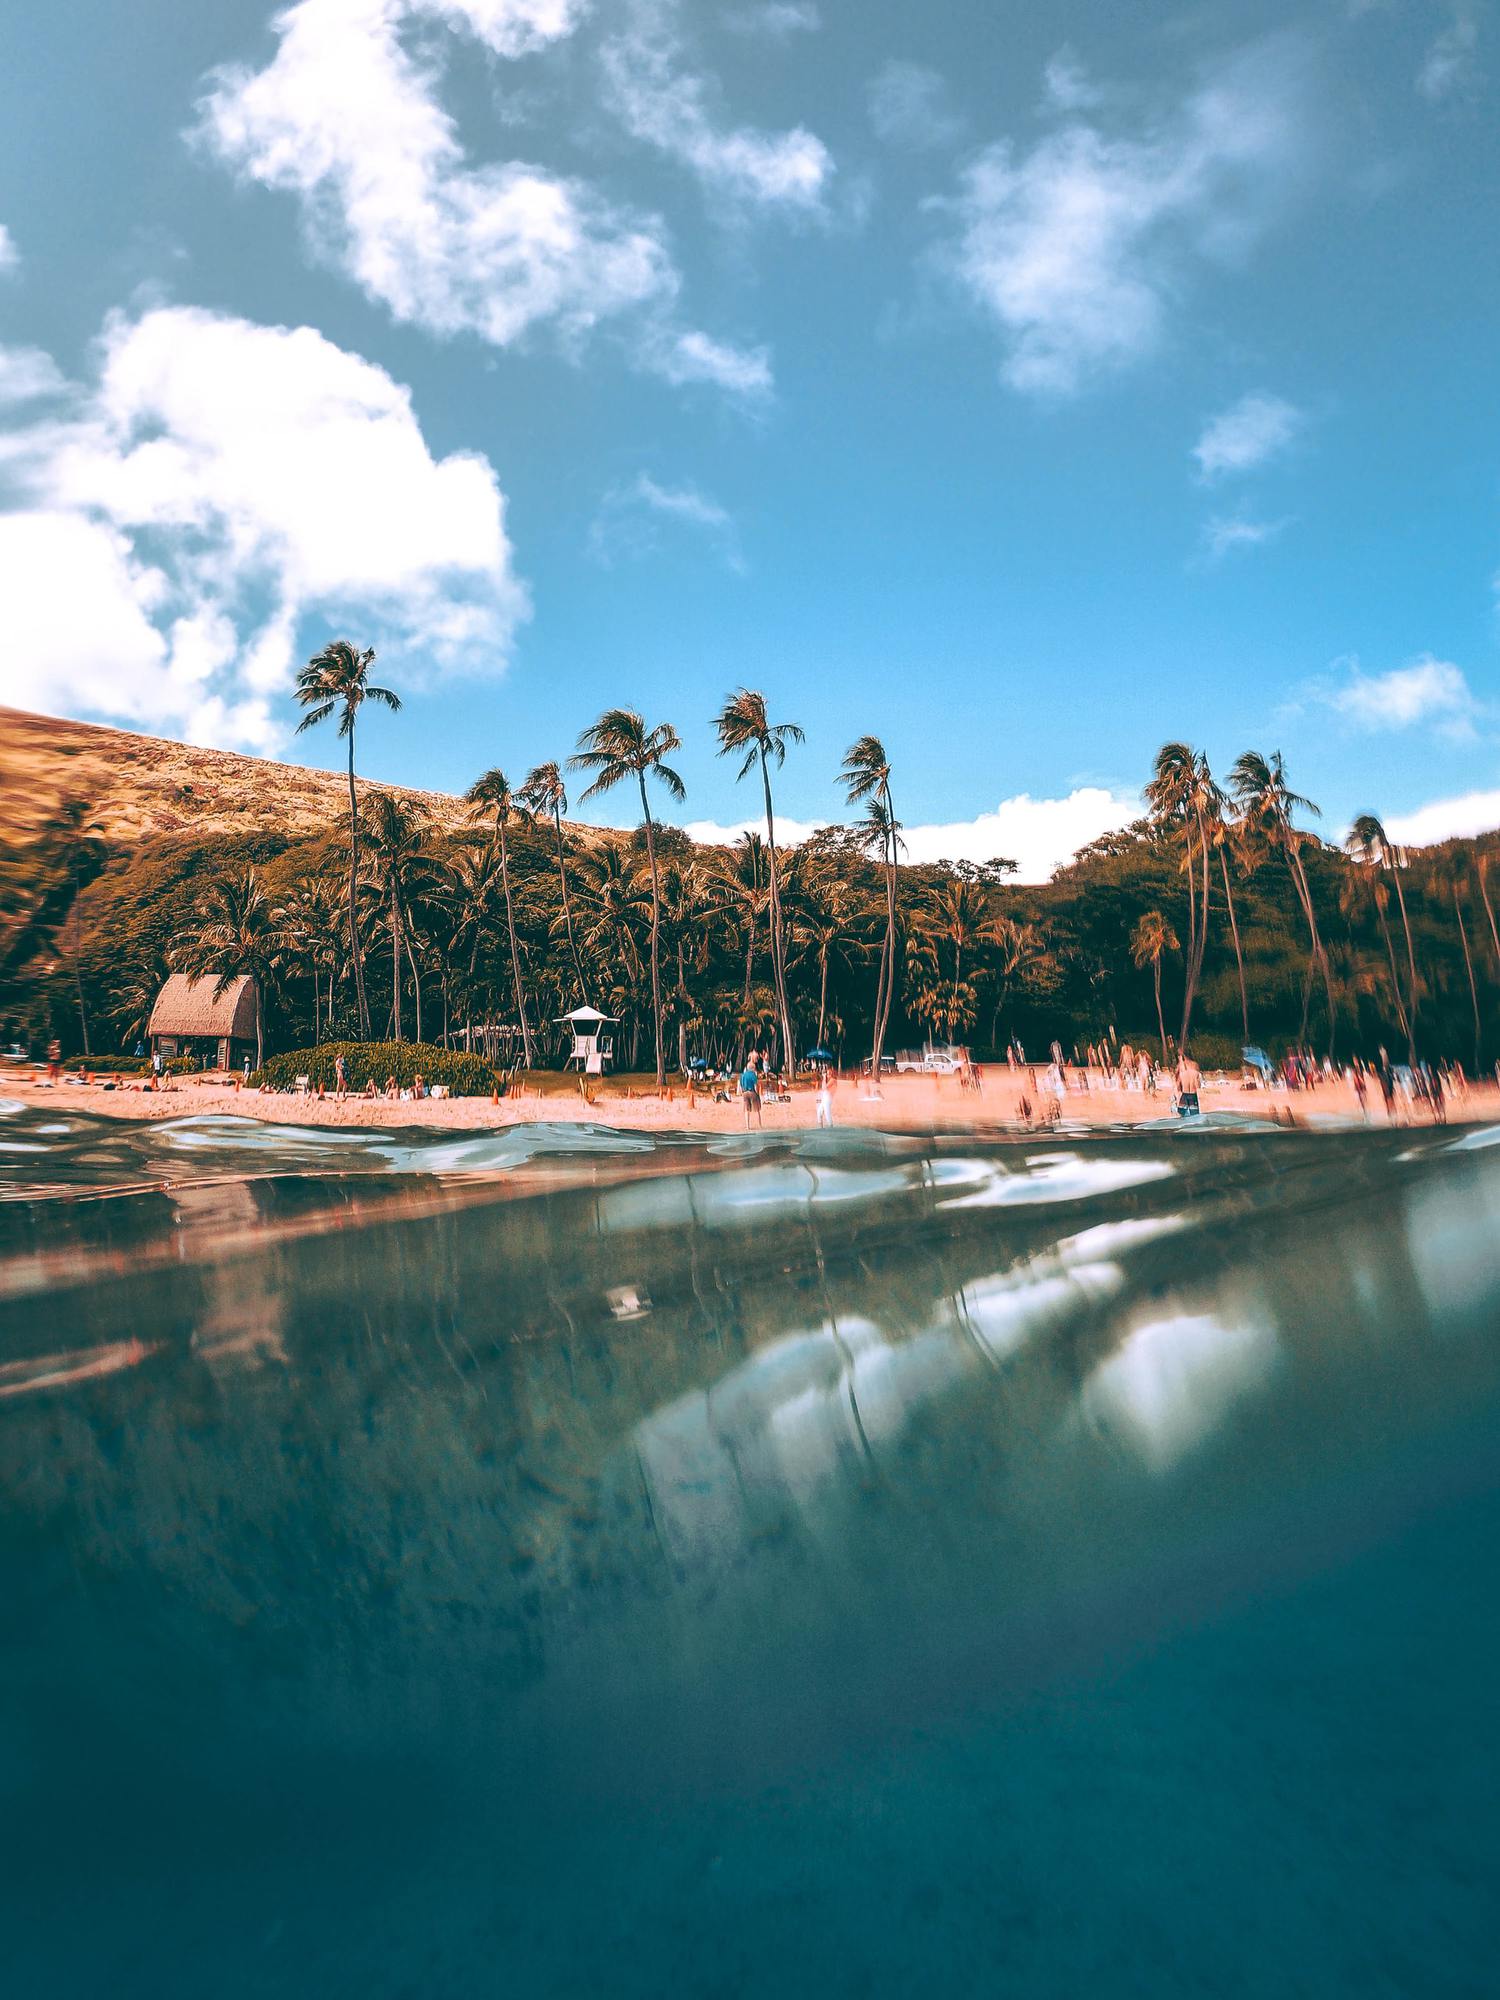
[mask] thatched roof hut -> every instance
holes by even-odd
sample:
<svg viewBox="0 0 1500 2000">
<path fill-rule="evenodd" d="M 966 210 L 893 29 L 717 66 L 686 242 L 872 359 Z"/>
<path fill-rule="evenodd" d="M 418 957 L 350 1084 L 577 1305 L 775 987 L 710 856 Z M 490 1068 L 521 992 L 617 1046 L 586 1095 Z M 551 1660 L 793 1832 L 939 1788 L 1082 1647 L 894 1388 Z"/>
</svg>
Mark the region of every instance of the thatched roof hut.
<svg viewBox="0 0 1500 2000">
<path fill-rule="evenodd" d="M 248 975 L 238 975 L 221 984 L 213 975 L 197 977 L 176 973 L 169 976 L 152 1008 L 147 1031 L 153 1045 L 169 1042 L 176 1045 L 163 1053 L 186 1053 L 185 1043 L 214 1042 L 220 1066 L 228 1066 L 240 1052 L 254 1053 L 258 1035 L 259 996 L 255 981 Z"/>
</svg>

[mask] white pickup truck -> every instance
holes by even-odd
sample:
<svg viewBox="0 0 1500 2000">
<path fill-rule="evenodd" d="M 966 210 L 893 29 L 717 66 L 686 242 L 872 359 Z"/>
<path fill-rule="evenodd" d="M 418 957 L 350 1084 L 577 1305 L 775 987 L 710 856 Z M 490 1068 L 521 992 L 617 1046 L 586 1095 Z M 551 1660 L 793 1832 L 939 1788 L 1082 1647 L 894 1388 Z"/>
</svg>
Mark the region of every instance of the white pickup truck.
<svg viewBox="0 0 1500 2000">
<path fill-rule="evenodd" d="M 898 1051 L 895 1058 L 897 1073 L 922 1073 L 932 1075 L 947 1075 L 956 1074 L 963 1070 L 967 1059 L 967 1051 L 952 1045 L 927 1045 L 920 1051 Z"/>
</svg>

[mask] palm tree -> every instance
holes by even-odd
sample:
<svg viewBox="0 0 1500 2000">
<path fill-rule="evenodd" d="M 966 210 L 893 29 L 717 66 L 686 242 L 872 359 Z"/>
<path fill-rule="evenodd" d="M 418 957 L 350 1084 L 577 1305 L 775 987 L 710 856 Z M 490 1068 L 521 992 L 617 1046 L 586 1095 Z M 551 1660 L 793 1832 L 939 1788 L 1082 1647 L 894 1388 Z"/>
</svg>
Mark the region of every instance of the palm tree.
<svg viewBox="0 0 1500 2000">
<path fill-rule="evenodd" d="M 1207 939 L 1210 890 L 1209 858 L 1211 842 L 1208 828 L 1217 800 L 1223 797 L 1213 780 L 1205 755 L 1176 740 L 1162 745 L 1155 757 L 1153 775 L 1145 793 L 1159 828 L 1179 831 L 1184 851 L 1181 871 L 1186 875 L 1188 892 L 1188 939 L 1179 1048 L 1185 1052 L 1188 1046 L 1191 1015 L 1200 980 Z"/>
<path fill-rule="evenodd" d="M 422 993 L 420 975 L 413 945 L 415 904 L 419 896 L 433 885 L 436 873 L 429 846 L 426 812 L 419 804 L 379 790 L 367 800 L 364 813 L 365 866 L 370 888 L 383 913 L 391 941 L 393 994 L 392 1021 L 394 1040 L 402 1041 L 402 961 L 404 956 L 413 977 L 417 1040 L 422 1041 Z"/>
<path fill-rule="evenodd" d="M 1362 814 L 1355 819 L 1344 843 L 1347 852 L 1368 868 L 1372 898 L 1385 945 L 1399 1024 L 1407 1043 L 1409 1062 L 1415 1063 L 1413 1018 L 1403 998 L 1387 916 L 1389 897 L 1383 878 L 1389 855 L 1387 836 L 1380 820 L 1372 814 Z"/>
<path fill-rule="evenodd" d="M 539 817 L 549 817 L 553 823 L 556 861 L 559 879 L 566 940 L 576 976 L 579 1000 L 588 1005 L 588 989 L 574 934 L 573 918 L 561 820 L 568 809 L 568 800 L 562 773 L 557 762 L 546 762 L 531 769 L 517 796 L 523 806 Z"/>
<path fill-rule="evenodd" d="M 1284 857 L 1308 928 L 1311 949 L 1308 976 L 1305 983 L 1300 1038 L 1305 1040 L 1312 971 L 1321 972 L 1328 1006 L 1330 1055 L 1337 1025 L 1331 973 L 1318 925 L 1312 894 L 1301 851 L 1306 836 L 1293 823 L 1292 814 L 1301 809 L 1316 815 L 1320 811 L 1310 800 L 1290 790 L 1281 753 L 1275 751 L 1269 759 L 1254 751 L 1241 754 L 1231 769 L 1231 786 L 1250 829 Z"/>
<path fill-rule="evenodd" d="M 1246 850 L 1242 825 L 1229 814 L 1229 798 L 1217 784 L 1212 783 L 1207 800 L 1207 819 L 1208 839 L 1218 855 L 1235 957 L 1242 1016 L 1242 1030 L 1245 1043 L 1249 1043 L 1248 995 L 1243 953 L 1229 864 L 1231 850 L 1240 864 L 1246 864 Z"/>
<path fill-rule="evenodd" d="M 1468 874 L 1462 849 L 1457 846 L 1436 856 L 1433 871 L 1435 885 L 1448 888 L 1460 938 L 1470 997 L 1473 1023 L 1473 1070 L 1477 1075 L 1481 1060 L 1482 1025 L 1472 953 L 1464 914 L 1462 896 L 1468 885 Z"/>
<path fill-rule="evenodd" d="M 891 765 L 880 739 L 867 735 L 857 740 L 846 753 L 840 773 L 849 805 L 866 803 L 866 842 L 880 849 L 886 882 L 886 923 L 878 977 L 872 1056 L 872 1074 L 878 1076 L 894 987 L 897 925 L 896 870 L 900 826 L 895 817 L 890 786 Z"/>
<path fill-rule="evenodd" d="M 685 799 L 685 786 L 678 774 L 664 759 L 682 746 L 676 731 L 665 722 L 648 730 L 641 715 L 626 708 L 606 710 L 579 738 L 579 750 L 570 760 L 571 767 L 595 773 L 582 797 L 593 798 L 634 777 L 638 785 L 645 827 L 652 891 L 651 980 L 655 1033 L 656 1076 L 659 1089 L 666 1085 L 666 1073 L 660 974 L 661 889 L 657 861 L 655 830 L 647 790 L 647 775 L 654 776 L 675 801 Z"/>
<path fill-rule="evenodd" d="M 975 884 L 954 879 L 930 890 L 918 907 L 912 922 L 913 952 L 919 972 L 912 1003 L 934 1033 L 941 1028 L 950 1044 L 957 1041 L 961 1030 L 971 1028 L 978 1016 L 979 990 L 975 976 L 965 977 L 966 959 L 972 961 L 988 932 L 991 919 L 986 898 Z"/>
<path fill-rule="evenodd" d="M 508 828 L 512 818 L 529 819 L 527 809 L 513 792 L 503 772 L 496 768 L 483 773 L 466 791 L 465 800 L 476 813 L 492 816 L 501 856 L 501 874 L 508 932 L 515 1002 L 522 1035 L 525 1068 L 534 1068 L 533 1048 L 522 980 L 509 863 Z"/>
<path fill-rule="evenodd" d="M 198 907 L 195 921 L 173 949 L 172 958 L 176 968 L 195 978 L 214 975 L 216 999 L 237 976 L 250 975 L 258 988 L 256 1068 L 261 1068 L 264 1058 L 264 1017 L 266 1005 L 274 986 L 287 940 L 254 868 L 248 866 L 242 875 L 210 882 Z"/>
<path fill-rule="evenodd" d="M 742 780 L 758 765 L 762 781 L 769 861 L 770 917 L 773 975 L 778 1005 L 784 1060 L 790 1068 L 796 1061 L 787 995 L 785 939 L 772 793 L 769 771 L 772 759 L 781 767 L 790 744 L 804 742 L 803 730 L 794 723 L 769 724 L 764 694 L 741 687 L 728 697 L 714 721 L 722 755 L 744 754 L 737 778 Z"/>
<path fill-rule="evenodd" d="M 359 650 L 342 638 L 327 646 L 298 671 L 295 699 L 307 712 L 298 725 L 298 734 L 339 712 L 338 736 L 348 740 L 348 775 L 350 860 L 348 882 L 348 933 L 361 1033 L 367 1041 L 371 1035 L 356 915 L 356 889 L 359 865 L 359 828 L 355 773 L 355 725 L 359 708 L 368 699 L 397 712 L 402 704 L 393 691 L 369 682 L 369 670 L 375 659 L 374 649 Z"/>
<path fill-rule="evenodd" d="M 1356 818 L 1350 835 L 1358 835 L 1360 850 L 1379 867 L 1390 874 L 1395 890 L 1403 928 L 1409 976 L 1408 1000 L 1412 1035 L 1414 1039 L 1419 1002 L 1419 984 L 1415 962 L 1413 936 L 1401 879 L 1406 860 L 1405 853 L 1392 843 L 1381 821 L 1374 814 L 1364 814 Z"/>
<path fill-rule="evenodd" d="M 288 954 L 302 958 L 312 989 L 314 1005 L 314 1043 L 322 1041 L 324 1015 L 322 1006 L 321 981 L 324 971 L 328 975 L 327 1020 L 331 1028 L 333 1009 L 333 982 L 337 967 L 336 944 L 339 895 L 335 884 L 327 874 L 302 876 L 294 884 L 285 904 L 275 910 L 274 917 L 286 936 Z"/>
<path fill-rule="evenodd" d="M 1130 947 L 1133 962 L 1139 969 L 1148 963 L 1152 966 L 1155 1000 L 1163 1060 L 1167 1062 L 1169 1054 L 1161 998 L 1161 962 L 1166 953 L 1180 949 L 1179 941 L 1162 914 L 1156 910 L 1149 910 L 1138 919 L 1131 936 Z"/>
<path fill-rule="evenodd" d="M 1488 887 L 1488 872 L 1491 856 L 1488 852 L 1479 852 L 1477 856 L 1476 876 L 1480 895 L 1491 933 L 1493 950 L 1498 970 L 1500 972 L 1500 930 L 1497 926 L 1496 918 Z"/>
</svg>

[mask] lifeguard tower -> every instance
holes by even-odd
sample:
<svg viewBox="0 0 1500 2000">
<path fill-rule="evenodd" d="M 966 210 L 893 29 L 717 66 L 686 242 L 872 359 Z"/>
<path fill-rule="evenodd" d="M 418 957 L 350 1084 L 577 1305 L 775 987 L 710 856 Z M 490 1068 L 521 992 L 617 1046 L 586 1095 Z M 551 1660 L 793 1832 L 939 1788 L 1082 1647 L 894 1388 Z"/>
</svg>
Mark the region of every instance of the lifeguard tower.
<svg viewBox="0 0 1500 2000">
<path fill-rule="evenodd" d="M 616 1018 L 606 1016 L 592 1006 L 584 1005 L 557 1019 L 559 1025 L 567 1026 L 572 1036 L 572 1048 L 565 1067 L 577 1066 L 584 1074 L 602 1075 L 607 1067 L 612 1066 L 614 1053 L 612 1028 L 618 1024 Z"/>
</svg>

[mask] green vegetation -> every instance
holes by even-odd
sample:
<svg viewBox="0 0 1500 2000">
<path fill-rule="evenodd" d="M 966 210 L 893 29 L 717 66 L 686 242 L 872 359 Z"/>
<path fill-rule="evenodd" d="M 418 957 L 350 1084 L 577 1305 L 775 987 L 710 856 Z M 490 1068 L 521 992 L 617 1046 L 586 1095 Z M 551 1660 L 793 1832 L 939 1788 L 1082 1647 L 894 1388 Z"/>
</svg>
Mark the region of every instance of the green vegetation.
<svg viewBox="0 0 1500 2000">
<path fill-rule="evenodd" d="M 737 688 L 712 720 L 721 751 L 760 780 L 769 833 L 706 849 L 653 816 L 650 785 L 680 799 L 675 729 L 614 708 L 584 732 L 572 764 L 590 778 L 585 798 L 627 785 L 643 812 L 634 834 L 570 829 L 562 760 L 536 765 L 518 788 L 492 767 L 469 788 L 471 825 L 438 826 L 419 800 L 355 785 L 353 720 L 363 699 L 396 700 L 368 682 L 373 656 L 340 642 L 308 664 L 297 689 L 309 722 L 337 713 L 350 745 L 350 817 L 314 834 L 175 834 L 114 846 L 97 831 L 88 800 L 72 800 L 30 844 L 0 858 L 0 1040 L 132 1052 L 167 970 L 255 974 L 264 995 L 266 1048 L 304 1051 L 266 1064 L 266 1073 L 312 1074 L 339 1041 L 383 1050 L 352 1082 L 437 1074 L 435 1053 L 472 1045 L 488 1091 L 491 1065 L 541 1070 L 568 1052 L 557 1018 L 585 999 L 613 1018 L 617 1064 L 665 1078 L 697 1055 L 722 1064 L 758 1044 L 774 1056 L 826 1046 L 845 1064 L 926 1038 L 967 1043 L 984 1057 L 1018 1037 L 1033 1054 L 1107 1039 L 1192 1047 L 1205 1063 L 1233 1063 L 1243 1042 L 1456 1059 L 1475 1069 L 1500 1059 L 1500 940 L 1489 877 L 1500 835 L 1403 854 L 1374 814 L 1361 815 L 1341 849 L 1319 839 L 1278 755 L 1243 754 L 1221 787 L 1200 750 L 1171 741 L 1156 756 L 1140 821 L 1093 844 L 1044 886 L 1015 884 L 1011 862 L 906 863 L 889 756 L 876 737 L 858 738 L 840 773 L 856 824 L 825 827 L 793 849 L 776 846 L 771 774 L 802 739 L 794 723 L 771 723 L 763 695 Z"/>
<path fill-rule="evenodd" d="M 489 1096 L 496 1085 L 492 1066 L 478 1056 L 420 1042 L 328 1042 L 314 1048 L 286 1052 L 268 1059 L 251 1079 L 271 1090 L 293 1090 L 304 1075 L 312 1088 L 334 1089 L 337 1059 L 343 1055 L 350 1091 L 362 1092 L 372 1083 L 382 1091 L 393 1078 L 397 1088 L 409 1088 L 419 1074 L 427 1085 L 445 1085 L 454 1096 Z"/>
</svg>

